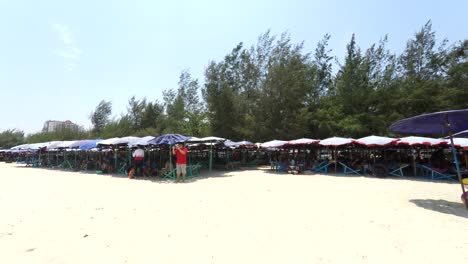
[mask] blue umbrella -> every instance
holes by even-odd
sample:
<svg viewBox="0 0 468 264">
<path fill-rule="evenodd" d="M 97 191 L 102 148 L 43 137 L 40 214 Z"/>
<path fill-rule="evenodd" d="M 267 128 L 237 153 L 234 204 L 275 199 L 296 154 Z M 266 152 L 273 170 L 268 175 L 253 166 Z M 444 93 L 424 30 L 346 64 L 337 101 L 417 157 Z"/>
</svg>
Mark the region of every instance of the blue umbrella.
<svg viewBox="0 0 468 264">
<path fill-rule="evenodd" d="M 178 143 L 187 141 L 190 137 L 178 134 L 166 134 L 157 137 L 147 142 L 148 144 L 159 145 L 172 145 Z M 173 174 L 174 173 L 172 169 L 172 156 L 171 151 L 169 146 L 169 158 L 170 167 L 171 169 L 169 173 Z M 171 175 L 175 178 L 175 175 Z"/>
<path fill-rule="evenodd" d="M 464 130 L 466 131 L 462 131 L 454 134 L 453 137 L 456 138 L 468 138 L 468 130 Z"/>
<path fill-rule="evenodd" d="M 463 184 L 453 139 L 453 133 L 457 133 L 468 129 L 468 109 L 464 109 L 460 110 L 453 110 L 420 115 L 398 121 L 390 126 L 390 131 L 397 133 L 404 134 L 448 134 L 451 142 L 451 147 L 459 181 L 461 185 L 463 193 L 462 196 L 467 209 L 468 211 L 468 198 Z"/>
<path fill-rule="evenodd" d="M 254 146 L 255 144 L 249 141 L 239 141 L 241 142 L 236 142 L 238 146 Z"/>
<path fill-rule="evenodd" d="M 148 144 L 159 145 L 163 144 L 168 145 L 173 145 L 173 144 L 187 141 L 190 137 L 178 134 L 166 134 L 157 137 L 147 142 Z"/>
<path fill-rule="evenodd" d="M 428 134 L 435 135 L 455 133 L 466 130 L 468 130 L 468 109 L 464 109 L 462 110 L 455 110 L 425 114 L 401 120 L 396 122 L 389 127 L 392 132 L 403 134 Z"/>
<path fill-rule="evenodd" d="M 85 140 L 79 147 L 80 150 L 89 150 L 97 147 L 97 144 L 101 141 L 102 141 L 101 139 L 98 139 L 94 140 Z"/>
<path fill-rule="evenodd" d="M 227 140 L 228 141 L 223 142 L 226 147 L 235 147 L 237 146 L 237 142 L 235 142 Z"/>
</svg>

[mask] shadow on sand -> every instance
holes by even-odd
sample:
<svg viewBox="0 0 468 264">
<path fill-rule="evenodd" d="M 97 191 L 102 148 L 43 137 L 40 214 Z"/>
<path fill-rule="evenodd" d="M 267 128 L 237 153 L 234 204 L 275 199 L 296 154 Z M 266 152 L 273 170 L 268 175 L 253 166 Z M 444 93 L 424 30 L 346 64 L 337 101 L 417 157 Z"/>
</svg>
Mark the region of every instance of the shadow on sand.
<svg viewBox="0 0 468 264">
<path fill-rule="evenodd" d="M 425 209 L 435 211 L 441 213 L 454 215 L 459 217 L 468 218 L 468 211 L 463 203 L 460 200 L 460 203 L 452 202 L 444 200 L 438 199 L 439 200 L 431 199 L 413 199 L 409 201 L 413 203 L 416 205 Z"/>
</svg>

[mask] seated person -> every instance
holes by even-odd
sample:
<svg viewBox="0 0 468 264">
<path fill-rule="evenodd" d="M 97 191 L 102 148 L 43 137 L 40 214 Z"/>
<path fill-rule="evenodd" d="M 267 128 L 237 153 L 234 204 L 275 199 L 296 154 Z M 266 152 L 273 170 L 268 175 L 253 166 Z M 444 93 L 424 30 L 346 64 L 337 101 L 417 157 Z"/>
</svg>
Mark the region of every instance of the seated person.
<svg viewBox="0 0 468 264">
<path fill-rule="evenodd" d="M 164 161 L 166 162 L 163 161 L 164 166 L 161 166 L 161 169 L 159 173 L 160 176 L 164 176 L 166 173 L 170 171 L 170 165 L 168 160 Z"/>
<path fill-rule="evenodd" d="M 104 173 L 109 173 L 109 167 L 110 167 L 107 161 L 102 161 L 100 165 L 101 171 Z"/>
<path fill-rule="evenodd" d="M 439 149 L 431 154 L 430 161 L 429 163 L 431 167 L 436 169 L 443 170 L 445 166 L 445 156 L 441 148 L 439 148 Z"/>
<path fill-rule="evenodd" d="M 152 176 L 156 176 L 157 174 L 157 170 L 155 164 L 151 164 L 151 163 L 152 162 L 148 161 L 147 162 L 143 164 L 143 176 L 148 176 L 146 177 Z"/>
<path fill-rule="evenodd" d="M 291 159 L 291 160 L 288 167 L 288 173 L 294 174 L 298 174 L 300 173 L 300 169 L 297 165 L 294 159 Z"/>
</svg>

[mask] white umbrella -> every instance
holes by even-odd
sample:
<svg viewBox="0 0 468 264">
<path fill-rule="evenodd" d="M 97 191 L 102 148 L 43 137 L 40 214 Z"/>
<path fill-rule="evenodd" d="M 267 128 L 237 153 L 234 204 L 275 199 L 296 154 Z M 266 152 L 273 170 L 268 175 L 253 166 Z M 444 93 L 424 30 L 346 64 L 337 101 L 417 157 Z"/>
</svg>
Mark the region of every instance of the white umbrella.
<svg viewBox="0 0 468 264">
<path fill-rule="evenodd" d="M 320 140 L 305 138 L 300 138 L 302 139 L 298 139 L 287 142 L 287 145 L 308 145 L 318 143 Z"/>
<path fill-rule="evenodd" d="M 467 148 L 468 146 L 468 138 L 453 138 L 454 144 L 455 146 L 463 148 Z M 446 139 L 448 140 L 446 140 L 447 144 L 450 144 L 450 140 Z"/>
<path fill-rule="evenodd" d="M 188 140 L 185 142 L 190 143 L 201 143 L 216 142 L 227 141 L 225 140 L 227 139 L 218 137 L 211 136 L 209 137 L 198 138 L 196 137 L 192 137 Z"/>
<path fill-rule="evenodd" d="M 436 146 L 443 144 L 447 144 L 447 141 L 443 139 L 439 139 L 424 137 L 409 136 L 409 137 L 400 138 L 400 140 L 396 143 L 399 145 L 407 145 L 412 146 L 417 145 Z"/>
<path fill-rule="evenodd" d="M 271 141 L 265 142 L 260 145 L 263 148 L 278 148 L 283 146 L 289 142 L 287 141 L 277 140 L 273 140 Z"/>
<path fill-rule="evenodd" d="M 128 145 L 131 147 L 137 146 L 139 145 L 144 146 L 149 145 L 149 141 L 155 138 L 156 137 L 150 136 L 145 136 L 147 137 L 143 137 L 137 140 L 135 140 L 129 143 Z"/>
<path fill-rule="evenodd" d="M 79 141 L 63 141 L 55 148 L 71 148 L 73 144 L 77 143 Z"/>
<path fill-rule="evenodd" d="M 59 145 L 62 144 L 62 141 L 51 141 L 53 142 L 48 142 L 51 144 L 47 145 L 47 150 L 52 150 L 58 148 Z"/>
<path fill-rule="evenodd" d="M 23 144 L 21 145 L 15 146 L 10 149 L 12 150 L 18 150 L 29 149 L 30 144 Z"/>
<path fill-rule="evenodd" d="M 114 145 L 130 145 L 135 142 L 142 139 L 142 138 L 129 136 L 127 137 L 120 138 L 114 141 Z"/>
<path fill-rule="evenodd" d="M 360 145 L 365 145 L 369 147 L 382 146 L 388 145 L 398 141 L 400 139 L 386 137 L 376 136 L 372 135 L 372 136 L 365 137 L 355 140 L 355 143 L 362 144 Z"/>
<path fill-rule="evenodd" d="M 103 140 L 98 143 L 98 145 L 112 145 L 116 144 L 113 142 L 117 142 L 120 138 L 116 137 L 115 138 L 111 138 Z"/>
<path fill-rule="evenodd" d="M 331 138 L 325 139 L 320 141 L 319 144 L 325 146 L 339 146 L 353 143 L 354 139 L 350 138 L 332 137 Z"/>
</svg>

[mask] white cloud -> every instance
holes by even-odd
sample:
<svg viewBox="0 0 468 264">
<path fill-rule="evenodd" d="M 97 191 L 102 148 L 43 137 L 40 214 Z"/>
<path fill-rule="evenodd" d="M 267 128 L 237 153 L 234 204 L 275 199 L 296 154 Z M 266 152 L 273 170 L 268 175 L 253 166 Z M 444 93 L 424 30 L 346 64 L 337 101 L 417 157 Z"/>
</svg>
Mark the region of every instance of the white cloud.
<svg viewBox="0 0 468 264">
<path fill-rule="evenodd" d="M 77 66 L 76 59 L 77 61 L 84 52 L 77 46 L 75 39 L 68 26 L 60 24 L 52 24 L 52 28 L 59 33 L 60 38 L 63 43 L 63 49 L 58 50 L 54 50 L 53 53 L 65 59 L 66 61 L 66 66 L 67 70 L 71 71 Z"/>
<path fill-rule="evenodd" d="M 66 66 L 67 71 L 73 71 L 74 69 L 77 65 L 76 63 L 68 63 Z"/>
</svg>

